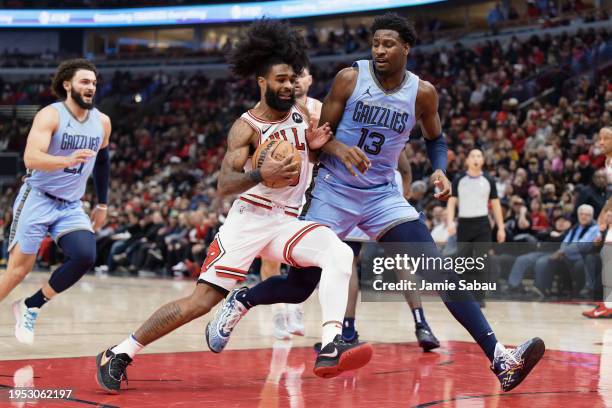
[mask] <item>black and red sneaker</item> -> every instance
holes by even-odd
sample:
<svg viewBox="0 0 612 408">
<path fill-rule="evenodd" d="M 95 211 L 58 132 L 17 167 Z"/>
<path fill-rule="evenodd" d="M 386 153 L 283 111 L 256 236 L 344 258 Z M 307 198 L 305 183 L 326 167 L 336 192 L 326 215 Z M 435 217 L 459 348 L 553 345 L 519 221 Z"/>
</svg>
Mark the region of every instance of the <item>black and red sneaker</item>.
<svg viewBox="0 0 612 408">
<path fill-rule="evenodd" d="M 314 374 L 323 378 L 332 378 L 344 371 L 359 369 L 367 364 L 371 359 L 373 352 L 373 346 L 364 342 L 345 342 L 339 333 L 333 341 L 324 346 L 318 354 L 315 364 L 314 370 Z"/>
</svg>

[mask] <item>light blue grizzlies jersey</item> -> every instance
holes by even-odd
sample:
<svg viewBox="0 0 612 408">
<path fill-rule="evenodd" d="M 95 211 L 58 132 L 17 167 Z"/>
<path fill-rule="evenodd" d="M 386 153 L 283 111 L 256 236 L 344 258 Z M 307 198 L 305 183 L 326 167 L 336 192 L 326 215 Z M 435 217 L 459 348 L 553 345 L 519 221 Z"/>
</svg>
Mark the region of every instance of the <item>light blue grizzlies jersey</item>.
<svg viewBox="0 0 612 408">
<path fill-rule="evenodd" d="M 408 140 L 411 131 L 416 122 L 415 113 L 415 106 L 419 83 L 419 77 L 407 70 L 403 83 L 394 91 L 385 91 L 379 83 L 373 71 L 372 60 L 360 60 L 353 64 L 359 71 L 355 89 L 346 104 L 344 112 L 335 134 L 335 138 L 346 145 L 360 147 L 371 161 L 371 167 L 366 172 L 355 177 L 348 172 L 342 162 L 334 156 L 323 154 L 320 160 L 324 168 L 321 175 L 325 176 L 326 170 L 338 181 L 347 185 L 362 188 L 367 188 L 392 183 L 400 154 Z"/>
<path fill-rule="evenodd" d="M 59 125 L 56 131 L 52 136 L 47 153 L 56 156 L 68 156 L 76 150 L 85 149 L 90 149 L 97 152 L 102 144 L 104 137 L 104 132 L 99 111 L 95 108 L 89 111 L 87 118 L 82 122 L 78 121 L 67 108 L 63 102 L 58 102 L 51 105 L 59 112 Z M 81 199 L 85 192 L 88 179 L 92 172 L 97 157 L 92 157 L 86 162 L 73 167 L 52 171 L 33 170 L 27 179 L 27 183 L 33 187 L 67 201 L 76 201 Z"/>
</svg>

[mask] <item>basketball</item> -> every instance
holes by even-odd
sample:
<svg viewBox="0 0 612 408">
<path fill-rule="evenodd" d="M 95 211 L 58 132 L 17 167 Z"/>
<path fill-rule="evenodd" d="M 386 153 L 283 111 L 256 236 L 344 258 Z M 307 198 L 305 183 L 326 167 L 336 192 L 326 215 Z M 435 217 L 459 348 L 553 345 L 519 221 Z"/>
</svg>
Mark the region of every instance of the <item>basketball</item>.
<svg viewBox="0 0 612 408">
<path fill-rule="evenodd" d="M 298 184 L 301 167 L 301 158 L 294 145 L 289 142 L 284 140 L 268 139 L 262 144 L 258 146 L 252 158 L 252 165 L 253 169 L 260 168 L 268 156 L 271 157 L 275 160 L 280 161 L 284 160 L 288 156 L 293 155 L 293 163 L 297 163 L 298 169 L 298 174 L 294 179 L 285 181 L 283 180 L 272 182 L 261 181 L 266 186 L 272 188 L 281 188 Z"/>
</svg>

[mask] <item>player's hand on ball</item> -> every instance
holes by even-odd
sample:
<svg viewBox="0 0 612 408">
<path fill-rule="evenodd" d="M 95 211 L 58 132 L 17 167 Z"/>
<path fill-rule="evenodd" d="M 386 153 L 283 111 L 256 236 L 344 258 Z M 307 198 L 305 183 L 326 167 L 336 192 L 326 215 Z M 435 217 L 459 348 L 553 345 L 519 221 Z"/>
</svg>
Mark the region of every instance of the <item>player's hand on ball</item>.
<svg viewBox="0 0 612 408">
<path fill-rule="evenodd" d="M 107 214 L 107 209 L 96 206 L 93 210 L 91 214 L 91 218 L 93 230 L 97 231 L 103 227 L 105 223 Z"/>
<path fill-rule="evenodd" d="M 289 156 L 281 161 L 277 160 L 271 157 L 266 157 L 260 169 L 261 175 L 264 181 L 272 184 L 277 181 L 294 180 L 299 174 L 299 164 L 294 162 L 292 156 Z"/>
<path fill-rule="evenodd" d="M 66 157 L 67 163 L 65 167 L 72 167 L 85 162 L 96 155 L 96 152 L 90 149 L 82 149 L 74 151 L 71 155 Z"/>
<path fill-rule="evenodd" d="M 439 200 L 444 201 L 448 200 L 451 194 L 451 189 L 452 187 L 450 182 L 444 173 L 440 170 L 437 170 L 431 175 L 430 180 L 440 191 L 434 194 L 434 197 Z"/>
<path fill-rule="evenodd" d="M 308 129 L 306 132 L 306 136 L 308 147 L 312 150 L 316 150 L 321 148 L 324 144 L 328 142 L 331 137 L 333 133 L 330 126 L 328 122 L 325 122 L 323 125 L 315 129 Z"/>
<path fill-rule="evenodd" d="M 363 174 L 368 170 L 371 164 L 370 160 L 360 148 L 356 146 L 349 147 L 342 143 L 338 143 L 338 146 L 335 152 L 335 154 L 343 163 L 347 169 L 353 176 L 357 175 L 354 170 L 353 166 L 355 167 Z"/>
</svg>

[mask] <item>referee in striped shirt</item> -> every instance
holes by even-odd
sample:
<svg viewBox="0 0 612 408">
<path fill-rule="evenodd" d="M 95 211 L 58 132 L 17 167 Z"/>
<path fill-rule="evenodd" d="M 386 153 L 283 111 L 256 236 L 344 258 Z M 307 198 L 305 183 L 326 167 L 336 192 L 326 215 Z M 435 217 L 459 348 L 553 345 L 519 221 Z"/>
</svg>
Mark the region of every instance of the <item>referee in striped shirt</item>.
<svg viewBox="0 0 612 408">
<path fill-rule="evenodd" d="M 466 159 L 467 171 L 459 175 L 454 179 L 452 189 L 452 197 L 448 200 L 447 209 L 447 216 L 449 236 L 457 234 L 458 252 L 457 257 L 480 257 L 486 254 L 488 247 L 484 243 L 490 243 L 492 239 L 492 232 L 488 214 L 489 214 L 488 204 L 490 200 L 497 229 L 497 242 L 502 244 L 505 240 L 505 228 L 500 201 L 498 197 L 495 181 L 482 171 L 484 160 L 482 152 L 477 149 L 472 149 Z M 482 283 L 487 282 L 487 267 L 480 271 L 474 271 L 475 280 Z M 476 291 L 474 295 L 479 304 L 484 308 L 485 291 Z M 458 224 L 456 228 L 454 219 L 457 205 L 458 207 Z"/>
</svg>

